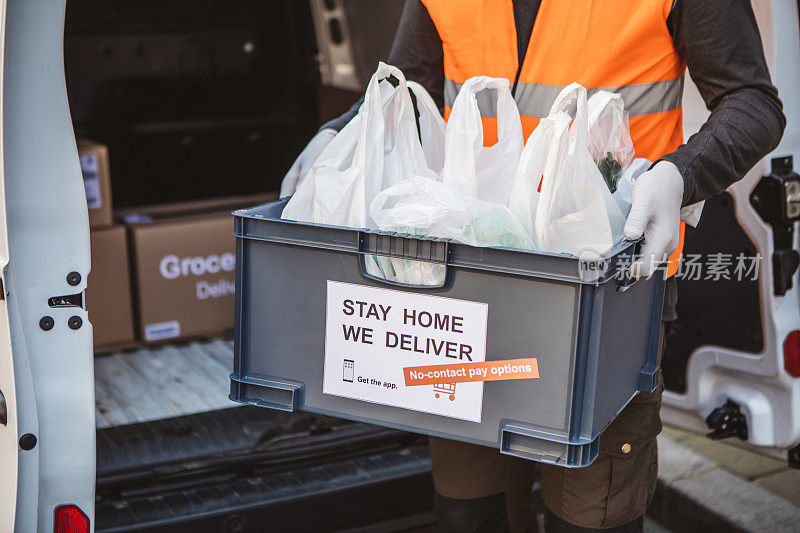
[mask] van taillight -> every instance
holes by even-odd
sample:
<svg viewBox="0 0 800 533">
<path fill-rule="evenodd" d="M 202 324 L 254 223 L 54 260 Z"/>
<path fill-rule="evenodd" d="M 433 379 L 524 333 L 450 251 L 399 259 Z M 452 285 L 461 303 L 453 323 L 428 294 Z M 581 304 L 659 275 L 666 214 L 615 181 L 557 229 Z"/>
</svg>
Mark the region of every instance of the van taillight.
<svg viewBox="0 0 800 533">
<path fill-rule="evenodd" d="M 800 331 L 795 330 L 788 334 L 784 343 L 784 356 L 785 370 L 794 377 L 800 377 Z"/>
<path fill-rule="evenodd" d="M 90 525 L 89 518 L 84 514 L 80 508 L 74 505 L 63 505 L 55 508 L 55 525 L 54 529 L 55 533 L 89 533 L 90 529 Z"/>
</svg>

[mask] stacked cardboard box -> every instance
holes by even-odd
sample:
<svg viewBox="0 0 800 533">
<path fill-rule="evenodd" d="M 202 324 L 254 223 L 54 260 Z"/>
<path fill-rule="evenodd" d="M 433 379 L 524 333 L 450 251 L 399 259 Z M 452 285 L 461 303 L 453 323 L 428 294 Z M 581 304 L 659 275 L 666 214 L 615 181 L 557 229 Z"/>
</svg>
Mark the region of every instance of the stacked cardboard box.
<svg viewBox="0 0 800 533">
<path fill-rule="evenodd" d="M 82 139 L 77 141 L 81 168 L 86 195 L 87 205 L 89 216 L 90 228 L 97 228 L 110 226 L 113 220 L 112 215 L 110 170 L 108 150 L 105 145 L 89 140 Z"/>
<path fill-rule="evenodd" d="M 130 239 L 135 291 L 137 333 L 140 340 L 147 343 L 155 343 L 195 337 L 206 337 L 230 333 L 234 327 L 235 240 L 232 234 L 233 227 L 232 210 L 266 202 L 275 198 L 275 194 L 268 194 L 135 208 L 118 213 L 119 218 L 127 224 Z"/>
<path fill-rule="evenodd" d="M 123 226 L 113 224 L 111 197 L 111 186 L 108 150 L 103 144 L 81 139 L 78 143 L 79 156 L 86 194 L 90 225 L 91 267 L 85 294 L 85 305 L 93 327 L 95 352 L 131 345 L 135 340 L 128 254 L 127 234 Z"/>
<path fill-rule="evenodd" d="M 80 140 L 78 146 L 90 219 L 92 265 L 85 296 L 86 305 L 94 331 L 95 352 L 99 352 L 132 346 L 137 342 L 154 343 L 225 334 L 232 331 L 234 324 L 235 240 L 232 235 L 232 210 L 259 204 L 275 199 L 275 193 L 146 206 L 116 211 L 112 209 L 110 168 L 108 149 L 98 142 Z"/>
<path fill-rule="evenodd" d="M 104 351 L 129 345 L 135 340 L 128 254 L 127 234 L 124 226 L 116 225 L 91 230 L 91 269 L 85 294 L 86 303 L 89 319 L 93 327 L 95 351 Z"/>
</svg>

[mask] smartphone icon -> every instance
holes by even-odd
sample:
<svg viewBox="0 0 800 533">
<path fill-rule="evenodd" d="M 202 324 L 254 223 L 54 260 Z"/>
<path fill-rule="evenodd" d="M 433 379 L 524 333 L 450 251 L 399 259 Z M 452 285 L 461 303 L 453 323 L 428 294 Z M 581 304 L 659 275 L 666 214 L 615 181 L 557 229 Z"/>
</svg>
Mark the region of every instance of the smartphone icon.
<svg viewBox="0 0 800 533">
<path fill-rule="evenodd" d="M 352 383 L 354 380 L 354 361 L 352 360 L 345 359 L 343 363 L 343 381 Z"/>
</svg>

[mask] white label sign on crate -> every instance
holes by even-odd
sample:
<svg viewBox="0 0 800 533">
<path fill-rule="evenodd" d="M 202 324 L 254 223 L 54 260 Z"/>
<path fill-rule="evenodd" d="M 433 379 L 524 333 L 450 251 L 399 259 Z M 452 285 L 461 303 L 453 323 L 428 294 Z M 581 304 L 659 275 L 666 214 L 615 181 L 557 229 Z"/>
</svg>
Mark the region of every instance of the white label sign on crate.
<svg viewBox="0 0 800 533">
<path fill-rule="evenodd" d="M 415 367 L 485 361 L 488 304 L 331 281 L 327 281 L 326 342 L 323 387 L 322 393 L 476 422 L 481 420 L 483 382 L 446 382 L 406 387 L 403 370 Z"/>
</svg>

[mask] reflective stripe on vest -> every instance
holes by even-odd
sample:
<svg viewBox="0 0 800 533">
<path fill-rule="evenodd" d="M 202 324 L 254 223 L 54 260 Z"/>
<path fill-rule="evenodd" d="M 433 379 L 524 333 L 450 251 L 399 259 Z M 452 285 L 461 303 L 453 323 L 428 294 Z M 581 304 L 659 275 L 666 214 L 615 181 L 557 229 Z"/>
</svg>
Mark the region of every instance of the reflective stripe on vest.
<svg viewBox="0 0 800 533">
<path fill-rule="evenodd" d="M 600 90 L 604 90 L 621 94 L 629 116 L 639 116 L 679 109 L 681 104 L 684 82 L 683 76 L 675 79 L 616 87 L 588 88 L 589 96 Z M 552 104 L 564 86 L 529 83 L 518 83 L 515 98 L 521 115 L 542 118 L 547 116 Z M 485 117 L 495 117 L 497 104 L 496 90 L 483 90 L 476 95 L 481 114 Z M 451 107 L 462 85 L 446 78 L 444 93 L 445 106 Z"/>
</svg>

